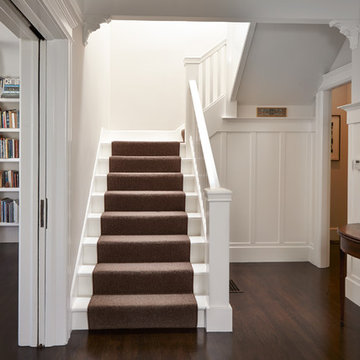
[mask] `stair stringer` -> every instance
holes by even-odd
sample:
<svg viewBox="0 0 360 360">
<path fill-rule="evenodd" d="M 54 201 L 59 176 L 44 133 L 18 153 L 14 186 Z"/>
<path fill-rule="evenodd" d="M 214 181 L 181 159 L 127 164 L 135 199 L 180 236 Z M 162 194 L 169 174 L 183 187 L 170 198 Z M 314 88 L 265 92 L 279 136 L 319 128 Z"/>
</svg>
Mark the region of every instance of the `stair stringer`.
<svg viewBox="0 0 360 360">
<path fill-rule="evenodd" d="M 89 257 L 93 259 L 96 258 L 96 235 L 92 238 L 88 236 L 90 222 L 93 221 L 96 228 L 100 225 L 100 215 L 92 213 L 92 202 L 95 197 L 103 196 L 106 190 L 104 187 L 100 193 L 97 188 L 96 179 L 99 178 L 99 170 L 103 165 L 101 164 L 110 150 L 110 145 L 112 141 L 182 141 L 181 130 L 185 127 L 181 126 L 173 131 L 113 131 L 102 129 L 100 136 L 90 189 L 78 252 L 71 290 L 72 330 L 84 330 L 88 329 L 87 317 L 87 308 L 90 300 L 92 285 L 91 280 L 92 270 L 92 266 L 87 264 Z M 196 212 L 189 213 L 189 229 L 200 226 L 199 231 L 196 231 L 197 236 L 190 236 L 191 240 L 192 265 L 194 270 L 194 289 L 196 298 L 198 305 L 198 327 L 206 327 L 206 311 L 208 307 L 208 281 L 207 248 L 203 224 L 205 214 L 198 214 L 201 207 L 199 188 L 194 182 L 192 189 L 189 191 L 190 184 L 188 180 L 195 178 L 195 183 L 197 174 L 193 174 L 194 168 L 194 159 L 186 158 L 185 144 L 182 144 L 182 163 L 186 172 L 184 184 L 184 192 L 187 185 L 188 197 L 192 202 L 197 200 L 197 207 Z M 201 260 L 197 260 L 202 251 Z M 104 145 L 109 148 L 104 150 Z"/>
</svg>

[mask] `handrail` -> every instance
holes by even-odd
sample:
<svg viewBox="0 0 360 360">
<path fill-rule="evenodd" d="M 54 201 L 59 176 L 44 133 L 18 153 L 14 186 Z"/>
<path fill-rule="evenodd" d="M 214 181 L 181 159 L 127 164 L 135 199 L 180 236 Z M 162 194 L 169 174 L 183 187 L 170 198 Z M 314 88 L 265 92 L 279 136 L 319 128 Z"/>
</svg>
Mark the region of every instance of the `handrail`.
<svg viewBox="0 0 360 360">
<path fill-rule="evenodd" d="M 209 58 L 217 52 L 223 47 L 226 46 L 227 41 L 225 40 L 224 40 L 220 42 L 220 43 L 210 50 L 203 55 L 201 56 L 195 56 L 187 57 L 184 59 L 184 63 L 187 64 L 199 64 L 203 62 L 207 59 Z"/>
<path fill-rule="evenodd" d="M 201 146 L 204 158 L 205 165 L 209 183 L 211 189 L 219 188 L 220 186 L 219 180 L 211 147 L 204 115 L 201 102 L 199 91 L 195 80 L 190 80 L 189 85 L 191 96 L 192 101 L 194 109 L 196 123 L 198 130 Z"/>
</svg>

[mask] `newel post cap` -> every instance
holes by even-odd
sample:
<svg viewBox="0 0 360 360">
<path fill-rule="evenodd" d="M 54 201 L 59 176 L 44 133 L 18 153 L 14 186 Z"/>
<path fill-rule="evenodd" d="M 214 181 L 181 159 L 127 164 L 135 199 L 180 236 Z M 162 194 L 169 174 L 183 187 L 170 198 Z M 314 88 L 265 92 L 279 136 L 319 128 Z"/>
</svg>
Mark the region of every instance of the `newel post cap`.
<svg viewBox="0 0 360 360">
<path fill-rule="evenodd" d="M 231 202 L 232 200 L 232 191 L 228 189 L 219 187 L 221 188 L 213 188 L 215 189 L 209 188 L 205 188 L 204 191 L 206 199 L 209 202 Z"/>
</svg>

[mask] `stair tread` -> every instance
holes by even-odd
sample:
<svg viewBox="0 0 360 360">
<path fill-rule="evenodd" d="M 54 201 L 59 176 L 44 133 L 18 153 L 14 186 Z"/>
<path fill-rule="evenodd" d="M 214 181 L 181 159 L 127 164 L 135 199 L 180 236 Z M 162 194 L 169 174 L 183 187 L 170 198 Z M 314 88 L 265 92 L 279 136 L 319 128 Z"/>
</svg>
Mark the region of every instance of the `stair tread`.
<svg viewBox="0 0 360 360">
<path fill-rule="evenodd" d="M 93 213 L 89 213 L 87 218 L 100 219 L 103 214 L 110 214 L 122 216 L 129 216 L 133 217 L 140 216 L 138 217 L 145 216 L 156 216 L 154 215 L 163 216 L 174 216 L 182 214 L 187 214 L 188 218 L 195 218 L 193 219 L 201 218 L 201 214 L 199 213 L 187 213 L 184 211 L 113 211 L 115 212 Z"/>
<path fill-rule="evenodd" d="M 127 217 L 132 218 L 136 217 L 140 218 L 147 217 L 145 218 L 152 217 L 174 217 L 187 215 L 188 214 L 184 211 L 107 211 L 102 214 L 103 217 Z"/>
<path fill-rule="evenodd" d="M 110 241 L 112 238 L 114 241 L 118 238 L 125 239 L 123 240 L 133 241 L 133 239 L 141 240 L 146 241 L 151 241 L 148 239 L 153 238 L 161 239 L 164 238 L 180 238 L 187 237 L 189 238 L 191 243 L 193 244 L 198 243 L 206 243 L 206 241 L 205 237 L 201 236 L 176 235 L 103 235 L 100 237 L 106 238 Z M 85 237 L 83 241 L 83 245 L 93 246 L 97 245 L 98 241 L 99 241 L 99 237 Z"/>
<path fill-rule="evenodd" d="M 91 297 L 75 297 L 72 306 L 72 312 L 87 312 L 87 310 Z M 208 308 L 208 296 L 204 295 L 195 295 L 195 298 L 198 306 L 198 310 L 204 310 Z M 141 297 L 143 298 L 147 296 L 154 296 L 153 294 L 149 295 L 143 294 L 139 295 L 114 295 L 117 296 L 127 296 L 125 297 L 133 296 L 134 298 Z M 94 295 L 97 296 L 115 296 L 113 295 Z M 170 294 L 173 296 L 178 296 L 178 294 Z"/>
<path fill-rule="evenodd" d="M 162 268 L 166 268 L 164 267 L 168 264 L 183 264 L 181 263 L 116 263 L 112 265 L 124 265 L 124 268 L 128 267 L 127 268 L 131 269 L 137 266 L 139 266 L 139 264 L 143 264 L 142 266 L 145 270 L 143 271 L 146 271 L 146 266 L 149 265 L 149 269 L 151 268 L 152 270 L 157 264 L 159 269 Z M 95 268 L 95 266 L 100 265 L 98 264 L 96 265 L 83 265 L 79 266 L 78 275 L 81 276 L 92 276 L 92 274 Z M 208 265 L 206 264 L 191 264 L 193 270 L 195 275 L 207 274 L 208 272 Z M 188 263 L 183 263 L 186 264 Z"/>
<path fill-rule="evenodd" d="M 198 197 L 197 192 L 185 192 L 181 190 L 108 190 L 104 192 L 94 192 L 93 191 L 92 196 L 101 197 L 105 195 L 106 193 L 113 194 L 120 194 L 139 195 L 137 196 L 146 195 L 162 195 L 167 196 L 165 195 L 180 194 L 178 195 L 185 193 L 186 198 L 187 197 Z"/>
</svg>

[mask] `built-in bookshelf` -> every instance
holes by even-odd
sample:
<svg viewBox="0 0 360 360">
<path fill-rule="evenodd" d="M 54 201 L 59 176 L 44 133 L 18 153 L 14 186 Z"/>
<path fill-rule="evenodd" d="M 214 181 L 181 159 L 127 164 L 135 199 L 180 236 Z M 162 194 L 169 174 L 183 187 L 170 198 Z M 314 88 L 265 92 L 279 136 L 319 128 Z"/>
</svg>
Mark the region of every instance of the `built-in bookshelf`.
<svg viewBox="0 0 360 360">
<path fill-rule="evenodd" d="M 18 237 L 18 231 L 20 207 L 19 201 L 20 191 L 20 136 L 21 132 L 20 127 L 20 113 L 19 115 L 20 102 L 20 98 L 4 98 L 0 97 L 0 236 L 2 241 L 9 242 L 17 241 Z"/>
</svg>

